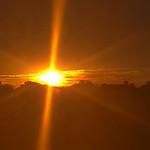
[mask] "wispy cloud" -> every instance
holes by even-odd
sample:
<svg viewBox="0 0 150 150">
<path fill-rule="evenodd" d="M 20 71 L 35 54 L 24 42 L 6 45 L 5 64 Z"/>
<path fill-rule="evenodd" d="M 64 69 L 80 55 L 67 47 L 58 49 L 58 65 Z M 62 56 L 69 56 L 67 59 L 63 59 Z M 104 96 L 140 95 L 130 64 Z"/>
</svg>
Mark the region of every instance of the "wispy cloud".
<svg viewBox="0 0 150 150">
<path fill-rule="evenodd" d="M 117 68 L 113 69 L 100 69 L 82 70 L 74 70 L 64 71 L 60 71 L 60 73 L 65 79 L 63 84 L 65 85 L 69 85 L 74 84 L 80 81 L 81 80 L 90 80 L 94 82 L 96 82 L 100 84 L 105 83 L 120 83 L 124 81 L 125 80 L 136 83 L 138 85 L 143 84 L 147 81 L 150 80 L 150 68 L 140 69 L 126 69 Z M 38 82 L 37 79 L 39 75 L 37 74 L 20 74 L 16 75 L 0 75 L 0 80 L 1 80 L 3 84 L 11 84 L 15 86 L 20 86 L 18 85 L 22 84 L 27 81 L 33 81 Z"/>
</svg>

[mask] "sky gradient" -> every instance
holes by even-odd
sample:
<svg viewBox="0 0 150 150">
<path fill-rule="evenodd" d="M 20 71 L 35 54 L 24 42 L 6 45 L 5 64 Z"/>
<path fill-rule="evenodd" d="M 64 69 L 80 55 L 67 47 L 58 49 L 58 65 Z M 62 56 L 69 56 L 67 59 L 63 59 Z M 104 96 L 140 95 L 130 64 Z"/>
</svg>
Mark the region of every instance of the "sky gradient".
<svg viewBox="0 0 150 150">
<path fill-rule="evenodd" d="M 150 44 L 149 40 L 150 30 L 150 2 L 147 0 L 128 0 L 124 1 L 114 0 L 107 0 L 103 1 L 99 0 L 68 0 L 66 2 L 63 21 L 61 29 L 58 51 L 56 67 L 61 70 L 89 70 L 106 69 L 104 70 L 113 69 L 124 69 L 128 71 L 126 72 L 143 70 L 141 76 L 148 78 L 150 65 Z M 0 21 L 1 19 L 0 28 L 0 74 L 6 75 L 15 74 L 13 75 L 36 73 L 47 68 L 49 64 L 49 59 L 52 30 L 52 1 L 50 0 L 26 0 L 0 0 Z M 137 74 L 137 83 L 139 79 Z"/>
</svg>

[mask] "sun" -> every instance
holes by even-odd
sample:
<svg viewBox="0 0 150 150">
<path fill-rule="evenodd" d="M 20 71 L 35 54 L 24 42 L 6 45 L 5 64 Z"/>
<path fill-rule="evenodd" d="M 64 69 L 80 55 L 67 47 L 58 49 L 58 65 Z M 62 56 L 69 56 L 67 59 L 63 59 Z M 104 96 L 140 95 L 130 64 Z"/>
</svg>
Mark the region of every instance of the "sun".
<svg viewBox="0 0 150 150">
<path fill-rule="evenodd" d="M 61 85 L 62 79 L 63 77 L 59 72 L 55 71 L 50 71 L 46 73 L 39 76 L 40 81 L 44 82 L 51 86 L 57 86 Z"/>
</svg>

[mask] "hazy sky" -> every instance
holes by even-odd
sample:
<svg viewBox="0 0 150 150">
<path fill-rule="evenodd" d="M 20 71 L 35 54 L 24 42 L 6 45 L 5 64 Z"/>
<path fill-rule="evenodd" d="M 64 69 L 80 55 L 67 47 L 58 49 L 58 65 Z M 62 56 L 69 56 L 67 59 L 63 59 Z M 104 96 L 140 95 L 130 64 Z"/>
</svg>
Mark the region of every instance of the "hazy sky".
<svg viewBox="0 0 150 150">
<path fill-rule="evenodd" d="M 90 69 L 113 68 L 127 68 L 131 69 L 148 68 L 150 67 L 150 43 L 149 39 L 150 33 L 150 4 L 149 0 L 124 0 L 126 1 L 116 0 L 67 0 L 66 3 L 58 51 L 57 67 L 63 70 L 76 69 Z M 52 0 L 1 0 L 0 3 L 0 74 L 34 73 L 46 68 L 49 64 L 50 43 L 52 23 Z"/>
</svg>

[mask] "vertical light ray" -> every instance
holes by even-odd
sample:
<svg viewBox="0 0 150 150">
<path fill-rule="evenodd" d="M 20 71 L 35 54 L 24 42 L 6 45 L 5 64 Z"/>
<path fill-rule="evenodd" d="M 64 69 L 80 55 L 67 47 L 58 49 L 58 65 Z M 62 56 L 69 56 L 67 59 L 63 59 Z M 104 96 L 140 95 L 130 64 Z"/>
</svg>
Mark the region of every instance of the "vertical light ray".
<svg viewBox="0 0 150 150">
<path fill-rule="evenodd" d="M 52 27 L 53 27 L 52 34 L 53 35 L 52 40 L 51 52 L 50 57 L 50 70 L 55 69 L 55 65 L 57 53 L 58 44 L 59 40 L 60 33 L 62 21 L 64 9 L 65 0 L 54 0 L 53 7 L 54 8 L 53 12 L 54 14 L 52 15 L 54 15 Z"/>
<path fill-rule="evenodd" d="M 52 30 L 52 41 L 50 51 L 51 49 L 50 57 L 50 61 L 49 70 L 55 70 L 55 66 L 56 60 L 57 51 L 59 39 L 61 27 L 61 24 L 63 15 L 65 0 L 53 0 L 53 13 Z M 51 111 L 52 95 L 53 91 L 52 87 L 48 87 L 47 90 L 46 100 L 45 105 L 43 117 L 40 134 L 39 137 L 38 145 L 37 150 L 47 150 L 49 149 L 49 145 L 51 136 L 49 135 L 50 131 L 51 119 Z"/>
<path fill-rule="evenodd" d="M 52 96 L 52 87 L 49 86 L 47 89 L 47 92 L 45 105 L 43 117 L 41 129 L 39 137 L 38 145 L 37 150 L 48 150 L 48 148 L 49 144 L 48 144 L 50 140 L 49 130 L 50 128 L 50 118 L 51 114 L 49 113 L 51 113 L 50 108 L 51 108 Z"/>
</svg>

